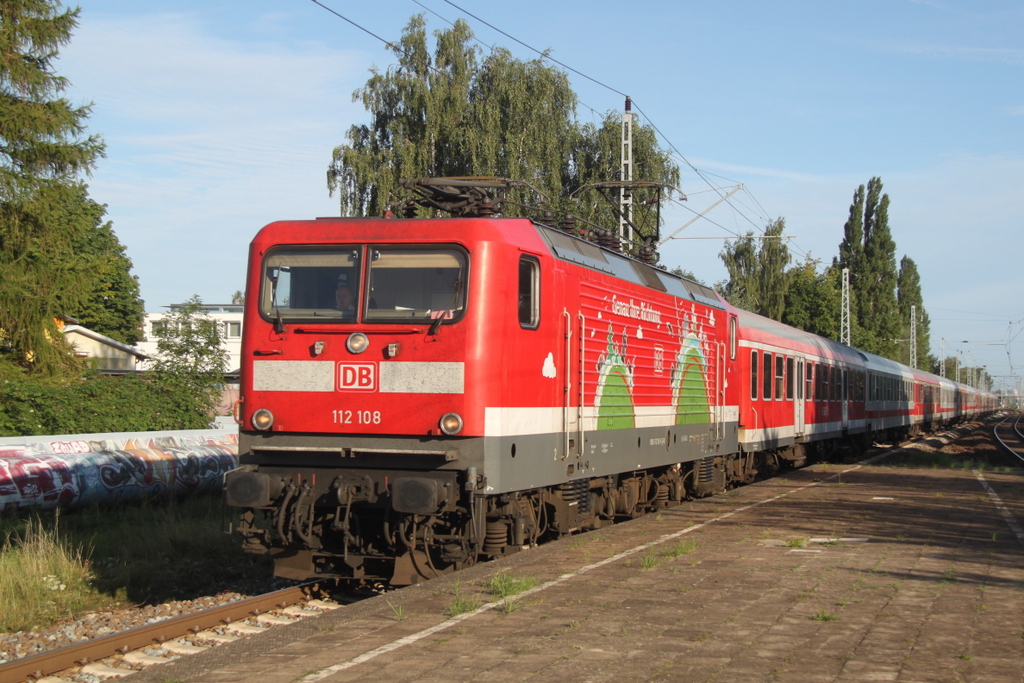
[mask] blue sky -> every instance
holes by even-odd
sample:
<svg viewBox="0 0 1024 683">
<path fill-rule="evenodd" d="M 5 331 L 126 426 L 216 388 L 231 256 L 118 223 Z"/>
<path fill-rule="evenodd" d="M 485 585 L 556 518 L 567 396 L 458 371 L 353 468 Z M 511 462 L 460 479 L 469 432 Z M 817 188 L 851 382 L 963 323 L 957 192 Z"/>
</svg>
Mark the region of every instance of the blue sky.
<svg viewBox="0 0 1024 683">
<path fill-rule="evenodd" d="M 829 262 L 837 250 L 854 188 L 877 174 L 891 197 L 890 222 L 899 257 L 910 255 L 920 269 L 936 353 L 944 336 L 948 352 L 962 350 L 966 362 L 987 366 L 992 375 L 1009 375 L 1024 364 L 1024 308 L 1021 260 L 1024 223 L 1024 4 L 999 0 L 883 0 L 840 3 L 803 1 L 636 2 L 626 5 L 605 0 L 501 3 L 453 0 L 458 6 L 614 89 L 628 94 L 687 161 L 723 187 L 742 182 L 748 190 L 680 234 L 685 237 L 718 237 L 759 227 L 769 218 L 785 216 L 795 258 L 808 253 Z M 107 139 L 107 154 L 90 181 L 91 195 L 103 204 L 134 264 L 149 311 L 197 294 L 208 302 L 223 302 L 243 286 L 247 245 L 256 230 L 275 219 L 338 215 L 337 201 L 327 194 L 325 175 L 333 147 L 343 142 L 348 126 L 368 119 L 350 94 L 365 82 L 369 68 L 393 63 L 383 44 L 308 0 L 81 0 L 80 26 L 58 65 L 76 102 L 94 102 L 89 129 Z M 431 29 L 444 26 L 443 19 L 467 18 L 482 43 L 506 47 L 524 60 L 535 54 L 440 0 L 380 0 L 374 3 L 321 0 L 324 4 L 387 40 L 397 39 L 411 15 L 426 11 Z M 720 239 L 678 239 L 662 248 L 662 262 L 690 270 L 709 284 L 724 279 Z M 622 109 L 622 96 L 570 73 L 581 102 L 579 118 L 598 120 L 605 111 Z M 700 176 L 684 165 L 685 205 L 698 212 L 718 198 Z M 690 219 L 692 211 L 677 207 L 667 212 L 666 235 Z"/>
</svg>

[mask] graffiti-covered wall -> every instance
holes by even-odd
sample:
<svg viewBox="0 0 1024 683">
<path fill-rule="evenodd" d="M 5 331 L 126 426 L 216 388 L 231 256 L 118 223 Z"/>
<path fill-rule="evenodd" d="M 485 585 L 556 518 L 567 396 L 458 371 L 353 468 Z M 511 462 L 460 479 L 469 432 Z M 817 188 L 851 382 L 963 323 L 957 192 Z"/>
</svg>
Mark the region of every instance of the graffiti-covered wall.
<svg viewBox="0 0 1024 683">
<path fill-rule="evenodd" d="M 237 466 L 237 429 L 226 429 L 0 438 L 0 509 L 74 507 L 100 502 L 117 502 L 155 496 L 177 495 L 219 490 L 223 473 Z"/>
</svg>

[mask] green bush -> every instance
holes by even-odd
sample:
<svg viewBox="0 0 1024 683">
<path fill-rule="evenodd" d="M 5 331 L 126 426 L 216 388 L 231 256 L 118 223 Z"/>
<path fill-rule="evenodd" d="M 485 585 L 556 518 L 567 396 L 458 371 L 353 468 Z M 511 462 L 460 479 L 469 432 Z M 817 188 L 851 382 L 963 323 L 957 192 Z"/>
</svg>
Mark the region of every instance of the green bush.
<svg viewBox="0 0 1024 683">
<path fill-rule="evenodd" d="M 209 393 L 200 393 L 171 374 L 145 373 L 140 375 L 106 376 L 91 372 L 72 378 L 49 378 L 26 375 L 18 372 L 0 373 L 0 436 L 15 436 L 168 430 L 208 428 L 210 424 Z"/>
</svg>

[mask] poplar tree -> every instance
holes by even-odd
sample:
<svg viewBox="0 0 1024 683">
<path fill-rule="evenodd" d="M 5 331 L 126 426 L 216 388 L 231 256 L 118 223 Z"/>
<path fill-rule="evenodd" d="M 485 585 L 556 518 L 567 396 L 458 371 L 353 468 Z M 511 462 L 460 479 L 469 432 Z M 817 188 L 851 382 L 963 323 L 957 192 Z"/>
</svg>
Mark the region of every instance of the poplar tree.
<svg viewBox="0 0 1024 683">
<path fill-rule="evenodd" d="M 916 306 L 917 323 L 916 328 L 917 352 L 917 367 L 921 369 L 929 369 L 935 364 L 929 354 L 930 348 L 930 319 L 924 307 L 919 274 L 916 264 L 911 258 L 904 256 L 900 262 L 897 283 L 897 290 L 899 318 L 902 322 L 901 328 L 903 332 L 901 338 L 910 340 L 911 336 L 911 326 L 912 308 Z M 907 350 L 900 362 L 910 363 L 910 341 L 906 345 Z"/>
<path fill-rule="evenodd" d="M 866 349 L 873 345 L 868 332 L 861 327 L 860 321 L 869 319 L 870 311 L 861 308 L 861 293 L 862 281 L 868 277 L 865 268 L 864 243 L 864 202 L 865 186 L 861 185 L 855 190 L 848 217 L 844 227 L 844 237 L 839 246 L 839 256 L 833 260 L 832 268 L 838 274 L 841 299 L 842 285 L 842 268 L 848 269 L 850 286 L 849 291 L 851 302 L 851 342 L 856 347 Z M 842 315 L 839 308 L 836 315 Z M 840 325 L 837 319 L 836 330 Z M 837 334 L 833 339 L 839 339 Z"/>
<path fill-rule="evenodd" d="M 848 219 L 844 227 L 844 238 L 839 247 L 839 254 L 832 267 L 840 271 L 843 266 L 850 268 L 850 286 L 852 322 L 852 342 L 854 346 L 891 359 L 898 359 L 902 330 L 896 296 L 897 273 L 894 242 L 888 224 L 889 196 L 882 193 L 882 180 L 873 176 L 866 186 L 860 185 L 855 192 Z"/>
<path fill-rule="evenodd" d="M 897 274 L 895 247 L 888 224 L 889 196 L 882 193 L 881 178 L 875 177 L 868 182 L 864 218 L 864 275 L 859 282 L 858 291 L 859 308 L 863 313 L 859 323 L 869 330 L 873 338 L 875 353 L 891 359 L 897 359 L 901 330 L 896 294 Z"/>
<path fill-rule="evenodd" d="M 61 268 L 61 255 L 92 226 L 88 215 L 68 221 L 67 203 L 76 201 L 85 187 L 79 182 L 104 152 L 101 138 L 84 134 L 89 105 L 77 106 L 61 95 L 69 83 L 52 69 L 60 47 L 68 43 L 78 18 L 78 9 L 62 10 L 57 0 L 1 0 L 0 5 L 0 353 L 12 363 L 51 375 L 72 362 L 54 322 L 64 306 L 84 302 L 89 298 L 84 275 L 76 269 Z"/>
</svg>

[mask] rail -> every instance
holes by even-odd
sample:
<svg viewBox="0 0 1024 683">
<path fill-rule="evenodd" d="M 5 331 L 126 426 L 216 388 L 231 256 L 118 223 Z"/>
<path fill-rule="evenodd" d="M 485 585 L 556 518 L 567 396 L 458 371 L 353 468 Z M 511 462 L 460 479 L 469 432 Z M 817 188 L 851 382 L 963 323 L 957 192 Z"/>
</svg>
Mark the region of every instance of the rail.
<svg viewBox="0 0 1024 683">
<path fill-rule="evenodd" d="M 300 602 L 319 590 L 315 582 L 241 600 L 205 610 L 168 619 L 144 626 L 18 659 L 0 666 L 0 681 L 22 681 L 41 678 L 73 667 L 178 638 L 191 635 L 197 632 L 230 623 L 268 610 L 286 607 Z"/>
<path fill-rule="evenodd" d="M 993 428 L 993 434 L 999 443 L 1003 446 L 1005 450 L 1019 460 L 1024 464 L 1024 457 L 1004 441 L 999 435 L 999 428 L 1011 418 L 1009 416 L 998 423 Z M 1024 418 L 1024 413 L 1018 413 L 1016 418 L 1012 426 L 1013 431 L 1024 445 L 1024 435 L 1019 426 L 1022 418 Z"/>
</svg>

